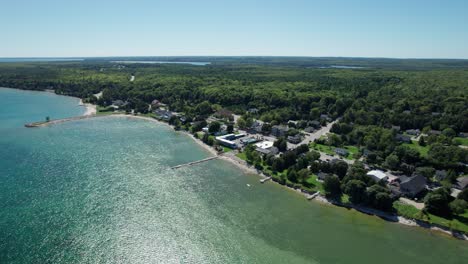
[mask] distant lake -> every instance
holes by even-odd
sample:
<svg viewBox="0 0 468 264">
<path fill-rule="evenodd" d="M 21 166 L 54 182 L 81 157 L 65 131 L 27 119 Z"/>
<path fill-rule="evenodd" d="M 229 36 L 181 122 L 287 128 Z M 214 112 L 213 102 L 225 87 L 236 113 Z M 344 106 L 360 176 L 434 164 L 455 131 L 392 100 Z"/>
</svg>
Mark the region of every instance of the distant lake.
<svg viewBox="0 0 468 264">
<path fill-rule="evenodd" d="M 121 63 L 134 64 L 138 63 L 145 64 L 188 64 L 192 65 L 201 66 L 209 65 L 211 63 L 209 62 L 194 62 L 170 61 L 110 61 L 113 63 Z"/>
<path fill-rule="evenodd" d="M 322 69 L 332 68 L 337 69 L 362 69 L 366 67 L 355 66 L 351 66 L 337 65 L 333 65 L 329 66 L 319 67 Z"/>
<path fill-rule="evenodd" d="M 0 62 L 52 62 L 71 61 L 82 61 L 85 59 L 75 58 L 0 58 Z"/>
</svg>

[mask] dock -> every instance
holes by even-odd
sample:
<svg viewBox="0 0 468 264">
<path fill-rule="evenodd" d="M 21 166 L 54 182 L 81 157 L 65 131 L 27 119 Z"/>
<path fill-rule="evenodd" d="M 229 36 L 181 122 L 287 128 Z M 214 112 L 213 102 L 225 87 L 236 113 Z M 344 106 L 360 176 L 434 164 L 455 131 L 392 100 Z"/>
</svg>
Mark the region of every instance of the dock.
<svg viewBox="0 0 468 264">
<path fill-rule="evenodd" d="M 183 167 L 190 166 L 198 164 L 212 160 L 217 159 L 220 157 L 218 156 L 213 156 L 215 157 L 211 157 L 200 160 L 187 163 L 186 163 L 171 167 L 171 169 L 177 169 Z"/>
<path fill-rule="evenodd" d="M 29 123 L 25 124 L 24 126 L 28 128 L 41 127 L 55 124 L 72 121 L 85 119 L 99 117 L 98 115 L 83 115 L 85 116 L 68 117 L 70 118 L 57 119 L 48 121 L 44 121 Z"/>
<path fill-rule="evenodd" d="M 271 180 L 272 178 L 273 177 L 268 177 L 260 180 L 261 183 L 265 183 L 267 181 Z"/>
<path fill-rule="evenodd" d="M 305 198 L 307 198 L 307 200 L 311 200 L 318 196 L 320 193 L 318 190 L 317 192 L 311 195 L 309 195 Z"/>
</svg>

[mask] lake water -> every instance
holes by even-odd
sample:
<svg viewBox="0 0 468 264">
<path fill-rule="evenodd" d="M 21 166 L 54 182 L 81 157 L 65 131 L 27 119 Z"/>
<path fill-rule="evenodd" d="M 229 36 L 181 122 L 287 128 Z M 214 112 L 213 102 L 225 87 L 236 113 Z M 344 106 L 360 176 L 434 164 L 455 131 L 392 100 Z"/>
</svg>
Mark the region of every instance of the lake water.
<svg viewBox="0 0 468 264">
<path fill-rule="evenodd" d="M 111 61 L 112 63 L 131 64 L 173 64 L 188 64 L 198 66 L 205 66 L 210 64 L 210 62 L 191 62 L 173 61 L 147 61 L 143 60 L 141 61 Z"/>
<path fill-rule="evenodd" d="M 23 128 L 24 123 L 41 120 L 46 116 L 56 118 L 82 114 L 84 110 L 76 99 L 45 93 L 0 89 L 0 263 L 335 263 L 412 263 L 465 263 L 468 258 L 468 243 L 422 229 L 407 227 L 344 209 L 308 201 L 304 197 L 272 183 L 260 184 L 256 176 L 243 174 L 235 167 L 219 159 L 194 166 L 171 171 L 170 166 L 208 157 L 208 153 L 184 134 L 176 132 L 164 125 L 122 117 L 107 117 L 77 121 L 41 128 Z"/>
</svg>

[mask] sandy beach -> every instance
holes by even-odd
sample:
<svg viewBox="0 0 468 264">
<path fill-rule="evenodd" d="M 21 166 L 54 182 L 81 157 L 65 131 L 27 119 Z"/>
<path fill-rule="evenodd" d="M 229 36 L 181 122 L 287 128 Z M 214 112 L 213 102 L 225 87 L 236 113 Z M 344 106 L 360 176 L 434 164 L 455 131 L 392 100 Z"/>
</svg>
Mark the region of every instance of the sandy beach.
<svg viewBox="0 0 468 264">
<path fill-rule="evenodd" d="M 85 113 L 82 115 L 89 116 L 94 115 L 98 112 L 97 111 L 96 105 L 95 105 L 88 103 L 83 103 L 83 101 L 81 98 L 79 104 L 80 106 L 84 106 L 86 109 Z"/>
</svg>

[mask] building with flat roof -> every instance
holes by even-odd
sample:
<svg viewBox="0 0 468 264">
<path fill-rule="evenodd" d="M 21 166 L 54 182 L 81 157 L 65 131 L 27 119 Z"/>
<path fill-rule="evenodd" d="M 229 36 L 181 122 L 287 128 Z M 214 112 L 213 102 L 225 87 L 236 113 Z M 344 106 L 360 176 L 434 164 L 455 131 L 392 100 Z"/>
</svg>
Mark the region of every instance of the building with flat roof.
<svg viewBox="0 0 468 264">
<path fill-rule="evenodd" d="M 388 177 L 386 173 L 380 170 L 372 170 L 367 173 L 367 176 L 369 176 L 375 180 L 377 182 L 381 181 L 382 180 L 387 181 L 388 179 Z"/>
</svg>

